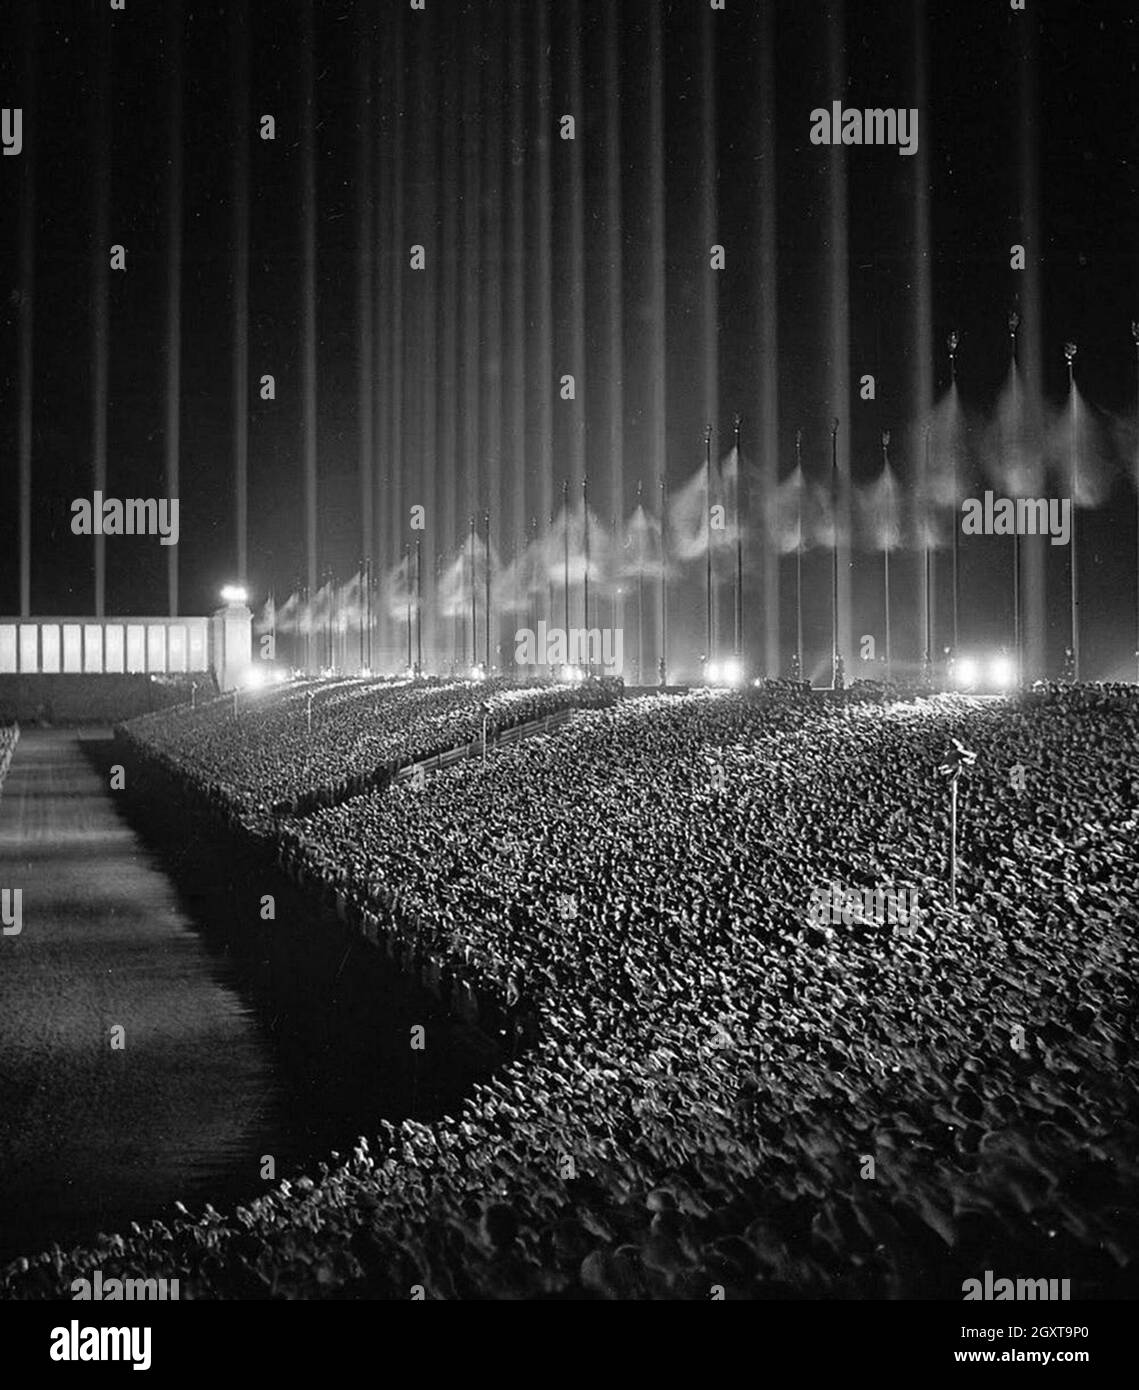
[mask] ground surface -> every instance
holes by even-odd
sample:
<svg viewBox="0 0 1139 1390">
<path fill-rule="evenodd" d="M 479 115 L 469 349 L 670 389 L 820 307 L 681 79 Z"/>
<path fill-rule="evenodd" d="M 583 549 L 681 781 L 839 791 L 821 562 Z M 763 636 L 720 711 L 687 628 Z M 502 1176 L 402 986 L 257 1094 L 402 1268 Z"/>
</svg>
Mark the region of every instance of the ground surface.
<svg viewBox="0 0 1139 1390">
<path fill-rule="evenodd" d="M 125 1226 L 132 1217 L 165 1209 L 176 1198 L 203 1192 L 231 1162 L 250 1162 L 246 1129 L 271 1084 L 268 1053 L 243 1004 L 193 930 L 168 874 L 121 814 L 118 797 L 83 749 L 89 735 L 31 729 L 22 735 L 0 798 L 0 886 L 22 890 L 23 931 L 0 942 L 0 1254 L 22 1253 L 28 1241 Z M 125 1028 L 125 1049 L 111 1051 L 111 1028 Z"/>
</svg>

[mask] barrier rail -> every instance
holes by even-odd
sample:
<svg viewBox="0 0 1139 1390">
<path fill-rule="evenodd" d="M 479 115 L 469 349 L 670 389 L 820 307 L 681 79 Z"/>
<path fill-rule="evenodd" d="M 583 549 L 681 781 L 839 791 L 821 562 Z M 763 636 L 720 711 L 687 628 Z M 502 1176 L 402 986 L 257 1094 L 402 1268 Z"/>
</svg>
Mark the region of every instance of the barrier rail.
<svg viewBox="0 0 1139 1390">
<path fill-rule="evenodd" d="M 418 772 L 436 771 L 466 759 L 482 757 L 485 748 L 510 743 L 535 734 L 546 733 L 566 722 L 572 717 L 573 710 L 565 708 L 543 718 L 497 730 L 484 742 L 482 738 L 454 748 L 446 752 L 402 766 L 393 776 L 392 781 L 397 782 L 414 778 Z"/>
</svg>

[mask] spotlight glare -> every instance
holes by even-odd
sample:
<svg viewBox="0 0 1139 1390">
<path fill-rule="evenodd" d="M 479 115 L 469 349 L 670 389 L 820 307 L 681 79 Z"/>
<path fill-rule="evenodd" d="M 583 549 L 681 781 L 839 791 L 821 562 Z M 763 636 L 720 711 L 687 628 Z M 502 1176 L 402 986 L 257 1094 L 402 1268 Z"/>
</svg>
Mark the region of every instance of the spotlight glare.
<svg viewBox="0 0 1139 1390">
<path fill-rule="evenodd" d="M 1006 690 L 1012 687 L 1015 681 L 1015 668 L 1011 659 L 1002 655 L 994 658 L 990 668 L 990 676 L 993 683 L 997 688 Z"/>
<path fill-rule="evenodd" d="M 978 677 L 978 670 L 976 660 L 966 657 L 958 661 L 955 668 L 955 682 L 958 686 L 963 688 L 975 685 Z"/>
<path fill-rule="evenodd" d="M 220 596 L 225 603 L 233 605 L 246 604 L 248 597 L 247 590 L 241 586 L 227 585 L 222 588 Z"/>
<path fill-rule="evenodd" d="M 741 663 L 733 658 L 724 662 L 721 667 L 720 678 L 723 684 L 734 687 L 742 683 L 743 675 Z"/>
</svg>

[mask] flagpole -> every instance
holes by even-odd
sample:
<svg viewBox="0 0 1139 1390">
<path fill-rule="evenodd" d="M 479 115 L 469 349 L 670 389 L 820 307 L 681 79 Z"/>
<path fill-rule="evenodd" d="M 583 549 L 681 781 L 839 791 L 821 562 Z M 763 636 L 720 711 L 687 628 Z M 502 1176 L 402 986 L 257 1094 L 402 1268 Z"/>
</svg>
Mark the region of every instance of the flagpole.
<svg viewBox="0 0 1139 1390">
<path fill-rule="evenodd" d="M 563 507 L 564 557 L 563 575 L 564 583 L 564 623 L 565 639 L 568 651 L 570 624 L 570 592 L 569 583 L 570 561 L 569 519 L 568 506 L 568 479 L 563 481 Z"/>
<path fill-rule="evenodd" d="M 375 625 L 374 602 L 374 574 L 372 557 L 368 557 L 366 561 L 366 597 L 368 637 L 367 642 L 367 669 L 372 673 L 375 669 Z"/>
<path fill-rule="evenodd" d="M 637 678 L 638 686 L 644 686 L 644 635 L 643 618 L 644 596 L 644 529 L 642 524 L 642 532 L 638 540 L 638 643 L 637 647 L 638 655 Z M 643 523 L 642 499 L 642 483 L 639 479 L 637 486 L 637 511 L 639 520 Z M 1137 648 L 1139 648 L 1139 639 L 1137 639 Z"/>
<path fill-rule="evenodd" d="M 838 603 L 839 576 L 838 571 L 838 549 L 839 545 L 837 437 L 840 422 L 835 418 L 832 425 L 831 437 L 832 441 L 832 486 L 831 490 L 833 534 L 832 555 L 832 689 L 839 689 L 839 662 Z"/>
<path fill-rule="evenodd" d="M 1070 474 L 1070 488 L 1072 515 L 1071 541 L 1069 549 L 1070 593 L 1071 666 L 1073 683 L 1080 680 L 1080 636 L 1078 580 L 1077 518 L 1078 466 L 1077 402 L 1074 382 L 1074 362 L 1077 352 L 1076 344 L 1069 342 L 1064 347 L 1069 379 L 1069 397 L 1071 409 Z"/>
<path fill-rule="evenodd" d="M 364 629 L 365 613 L 363 595 L 364 560 L 360 559 L 357 577 L 359 581 L 358 590 L 358 629 L 359 651 L 359 669 L 362 674 L 365 664 L 365 633 Z"/>
<path fill-rule="evenodd" d="M 555 589 L 551 563 L 552 557 L 552 546 L 556 516 L 555 512 L 551 510 L 548 529 L 548 536 L 545 559 L 547 576 L 547 610 L 548 620 L 551 625 L 555 622 Z"/>
<path fill-rule="evenodd" d="M 485 669 L 488 680 L 491 673 L 491 571 L 491 515 L 489 504 L 485 510 L 484 517 L 486 532 L 486 546 L 484 566 L 485 606 Z"/>
<path fill-rule="evenodd" d="M 404 549 L 404 581 L 407 594 L 407 603 L 406 607 L 407 617 L 406 621 L 407 631 L 407 672 L 413 672 L 412 641 L 413 621 L 410 546 L 405 544 Z"/>
<path fill-rule="evenodd" d="M 300 596 L 300 619 L 303 638 L 302 649 L 303 653 L 305 674 L 310 674 L 310 638 L 311 618 L 308 600 L 307 587 L 306 583 L 301 582 L 297 585 Z"/>
<path fill-rule="evenodd" d="M 582 481 L 584 553 L 583 602 L 583 626 L 587 635 L 584 641 L 589 642 L 588 633 L 590 629 L 589 612 L 589 586 L 590 538 L 588 500 L 588 478 L 584 477 Z M 587 674 L 589 671 L 589 663 L 590 649 L 587 644 L 586 648 L 587 658 Z"/>
<path fill-rule="evenodd" d="M 712 582 L 711 504 L 711 445 L 713 430 L 712 424 L 707 424 L 705 431 L 705 460 L 706 482 L 705 532 L 706 544 L 706 634 L 704 676 L 705 683 L 710 683 L 710 672 L 713 659 L 713 607 Z"/>
<path fill-rule="evenodd" d="M 615 631 L 620 631 L 624 634 L 627 611 L 629 606 L 626 594 L 625 584 L 614 584 L 614 590 L 610 603 L 611 628 Z M 618 503 L 612 515 L 612 533 L 615 544 L 622 531 L 622 504 Z"/>
<path fill-rule="evenodd" d="M 536 587 L 531 582 L 529 589 L 527 607 L 530 630 L 536 633 L 537 629 L 537 619 L 538 599 Z M 536 516 L 532 515 L 530 526 L 530 546 L 532 556 L 536 556 L 538 552 L 537 542 L 538 536 L 538 525 Z"/>
<path fill-rule="evenodd" d="M 802 470 L 801 451 L 802 430 L 797 428 L 795 439 L 797 482 L 797 534 L 796 557 L 796 648 L 798 669 L 797 678 L 800 682 L 804 680 L 803 659 L 802 568 L 802 507 L 804 479 Z"/>
<path fill-rule="evenodd" d="M 472 513 L 469 519 L 470 586 L 471 606 L 471 652 L 470 663 L 472 670 L 477 663 L 477 631 L 476 608 L 475 540 L 475 519 Z"/>
<path fill-rule="evenodd" d="M 737 662 L 742 662 L 742 608 L 743 552 L 742 519 L 740 513 L 740 502 L 742 462 L 740 450 L 742 419 L 737 413 L 734 418 L 735 479 L 736 562 L 735 629 L 735 645 L 734 652 Z"/>
<path fill-rule="evenodd" d="M 884 587 L 885 609 L 885 649 L 886 681 L 890 683 L 892 672 L 891 623 L 890 608 L 890 545 L 892 538 L 893 516 L 893 495 L 890 491 L 890 510 L 887 520 L 887 530 L 884 548 Z M 889 461 L 888 448 L 890 440 L 890 431 L 882 431 L 882 440 L 884 479 L 889 488 Z"/>
<path fill-rule="evenodd" d="M 926 531 L 924 564 L 925 572 L 924 658 L 925 674 L 928 679 L 932 676 L 932 549 L 930 535 L 930 518 L 928 513 L 931 425 L 927 423 L 925 430 L 925 473 L 923 507 L 923 514 Z"/>
<path fill-rule="evenodd" d="M 953 662 L 956 663 L 958 656 L 959 630 L 959 551 L 960 526 L 959 500 L 957 496 L 959 480 L 957 472 L 956 449 L 953 461 L 955 495 L 952 558 L 952 591 L 953 643 L 952 650 Z M 953 331 L 947 337 L 951 376 L 951 390 L 953 397 L 954 416 L 956 419 L 956 370 L 955 361 L 959 338 L 957 332 Z"/>
<path fill-rule="evenodd" d="M 335 600 L 335 586 L 332 571 L 330 567 L 326 569 L 326 578 L 325 582 L 329 590 L 326 625 L 327 649 L 329 658 L 328 665 L 330 670 L 334 665 L 334 634 L 333 627 Z"/>
<path fill-rule="evenodd" d="M 1136 599 L 1136 646 L 1135 655 L 1137 663 L 1137 680 L 1139 680 L 1139 469 L 1137 469 L 1135 485 L 1136 491 L 1137 533 Z M 1139 321 L 1132 321 L 1131 329 L 1136 348 L 1137 387 L 1139 389 Z M 1139 394 L 1137 394 L 1137 421 L 1139 421 Z"/>
<path fill-rule="evenodd" d="M 1016 687 L 1019 689 L 1022 677 L 1022 663 L 1020 617 L 1020 585 L 1021 551 L 1019 528 L 1013 527 L 1013 598 L 1014 656 Z M 1013 388 L 1016 402 L 1015 425 L 1019 425 L 1020 403 L 1019 394 L 1016 390 L 1017 381 L 1016 334 L 1019 323 L 1019 316 L 1015 310 L 1009 313 L 1008 321 Z"/>
<path fill-rule="evenodd" d="M 416 676 L 420 675 L 422 671 L 422 572 L 421 539 L 417 538 L 416 545 L 416 620 L 417 642 Z"/>
<path fill-rule="evenodd" d="M 280 660 L 277 650 L 277 616 L 275 600 L 275 590 L 270 587 L 267 600 L 269 612 L 271 616 L 271 622 L 269 627 L 271 659 L 275 662 Z"/>
<path fill-rule="evenodd" d="M 667 562 L 666 539 L 667 515 L 667 481 L 663 477 L 660 483 L 661 501 L 661 542 L 660 546 L 661 554 L 660 604 L 661 612 L 661 652 L 659 663 L 660 686 L 667 686 L 667 665 L 668 661 L 667 640 Z"/>
</svg>

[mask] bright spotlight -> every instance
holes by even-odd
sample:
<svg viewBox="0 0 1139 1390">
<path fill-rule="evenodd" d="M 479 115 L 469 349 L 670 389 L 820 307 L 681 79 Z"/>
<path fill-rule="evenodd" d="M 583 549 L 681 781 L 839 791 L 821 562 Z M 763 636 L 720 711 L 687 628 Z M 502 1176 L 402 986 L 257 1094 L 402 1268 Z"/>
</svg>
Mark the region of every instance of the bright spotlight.
<svg viewBox="0 0 1139 1390">
<path fill-rule="evenodd" d="M 734 659 L 729 659 L 722 664 L 720 672 L 720 679 L 723 684 L 730 686 L 737 686 L 743 682 L 743 672 L 741 663 Z"/>
<path fill-rule="evenodd" d="M 485 673 L 481 665 L 475 664 L 470 671 L 470 679 L 477 681 L 481 681 L 485 679 Z"/>
<path fill-rule="evenodd" d="M 990 666 L 990 679 L 996 688 L 1006 690 L 1011 688 L 1015 682 L 1015 665 L 1009 657 L 1001 655 L 993 659 Z"/>
<path fill-rule="evenodd" d="M 977 682 L 978 676 L 977 662 L 973 658 L 965 657 L 957 662 L 955 668 L 955 683 L 962 688 L 974 686 Z"/>
<path fill-rule="evenodd" d="M 228 604 L 238 605 L 247 603 L 248 597 L 248 593 L 244 587 L 232 585 L 227 585 L 221 589 L 221 597 L 224 602 Z"/>
<path fill-rule="evenodd" d="M 710 661 L 706 663 L 705 672 L 705 677 L 707 685 L 713 685 L 719 682 L 721 678 L 721 668 L 718 662 Z"/>
<path fill-rule="evenodd" d="M 244 682 L 245 689 L 260 689 L 265 685 L 268 678 L 266 672 L 263 668 L 256 666 L 252 666 L 247 670 Z"/>
</svg>

